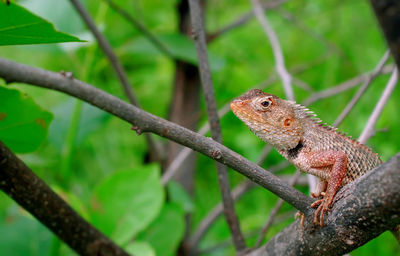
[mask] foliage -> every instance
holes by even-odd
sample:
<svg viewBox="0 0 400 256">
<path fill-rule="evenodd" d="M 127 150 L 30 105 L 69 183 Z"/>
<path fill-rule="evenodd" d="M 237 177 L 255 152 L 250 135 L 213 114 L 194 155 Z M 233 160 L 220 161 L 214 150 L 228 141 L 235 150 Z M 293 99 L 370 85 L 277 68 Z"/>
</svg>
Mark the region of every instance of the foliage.
<svg viewBox="0 0 400 256">
<path fill-rule="evenodd" d="M 95 108 L 58 93 L 19 84 L 5 87 L 5 81 L 0 81 L 0 130 L 0 138 L 17 153 L 30 153 L 19 155 L 33 170 L 67 199 L 84 217 L 130 252 L 140 255 L 174 255 L 186 229 L 184 215 L 190 211 L 193 231 L 203 218 L 220 200 L 214 162 L 203 156 L 198 156 L 194 195 L 187 194 L 180 184 L 172 183 L 165 189 L 161 186 L 159 165 L 145 163 L 146 143 L 143 136 L 136 136 L 128 125 Z M 311 86 L 311 92 L 299 87 L 299 82 L 295 82 L 295 94 L 300 102 L 313 92 L 325 89 L 372 69 L 387 49 L 371 9 L 366 1 L 301 0 L 289 1 L 280 8 L 266 13 L 280 40 L 289 71 L 304 64 L 306 70 L 293 76 Z M 29 46 L 1 46 L 0 56 L 47 69 L 72 71 L 75 76 L 119 97 L 126 99 L 108 62 L 71 6 L 63 3 L 60 12 L 57 1 L 45 0 L 19 2 L 30 10 L 49 20 L 64 31 L 86 39 L 88 43 Z M 104 2 L 87 0 L 85 4 L 122 61 L 143 108 L 162 117 L 168 117 L 174 78 L 174 61 L 157 50 L 142 34 L 123 19 Z M 259 24 L 253 19 L 216 39 L 208 46 L 217 102 L 219 108 L 236 96 L 253 87 L 275 74 L 273 54 Z M 56 242 L 50 233 L 8 199 L 2 197 L 0 201 L 0 246 L 7 255 L 74 255 L 65 245 Z M 196 64 L 193 41 L 178 33 L 176 6 L 178 1 L 146 0 L 133 1 L 119 0 L 117 2 L 149 28 L 171 52 L 174 58 Z M 50 23 L 13 4 L 12 20 L 3 14 L 8 7 L 0 1 L 0 45 L 79 41 L 79 39 L 54 30 Z M 243 231 L 248 237 L 247 244 L 253 247 L 260 227 L 264 224 L 276 201 L 276 197 L 266 190 L 257 187 L 246 193 L 236 206 Z M 376 127 L 388 131 L 376 133 L 368 144 L 386 160 L 398 151 L 400 118 L 396 113 L 400 106 L 399 94 L 395 90 Z M 253 135 L 229 112 L 221 120 L 224 144 L 255 162 L 264 144 Z M 376 80 L 339 129 L 356 137 L 360 134 L 389 76 L 383 75 Z M 214 32 L 251 10 L 247 0 L 207 2 L 207 31 Z M 354 94 L 356 88 L 336 96 L 319 101 L 310 106 L 326 123 L 332 123 Z M 373 251 L 380 255 L 394 255 L 397 246 L 393 238 L 386 233 L 355 251 L 351 255 L 361 255 Z M 7 22 L 26 22 L 39 21 L 42 27 L 30 27 L 13 32 L 45 33 L 45 41 L 41 38 L 13 40 L 4 36 L 1 28 L 10 27 Z M 200 249 L 206 249 L 229 240 L 229 229 L 221 216 L 201 242 Z M 292 208 L 285 204 L 280 212 L 281 222 L 270 229 L 268 239 L 292 221 Z M 262 166 L 268 169 L 281 161 L 281 157 L 273 151 Z M 279 81 L 269 84 L 268 92 L 284 97 L 281 85 Z M 232 245 L 214 250 L 206 255 L 233 255 Z M 238 174 L 230 171 L 230 180 L 233 187 L 245 179 Z M 295 16 L 295 21 L 283 17 L 282 10 Z M 201 124 L 206 121 L 203 107 L 200 114 Z M 293 166 L 279 173 L 293 173 Z M 157 142 L 166 142 L 156 137 Z"/>
<path fill-rule="evenodd" d="M 46 137 L 49 124 L 52 119 L 52 114 L 43 110 L 30 98 L 24 95 L 20 92 L 16 90 L 7 88 L 0 86 L 0 98 L 2 99 L 0 102 L 0 140 L 7 144 L 12 150 L 18 153 L 25 153 L 33 151 L 38 148 L 40 144 Z"/>
<path fill-rule="evenodd" d="M 55 30 L 52 24 L 41 18 L 33 14 L 16 4 L 11 3 L 9 4 L 0 4 L 0 26 L 0 45 L 9 45 L 32 44 L 54 43 L 67 42 L 78 42 L 82 41 L 73 36 Z"/>
</svg>

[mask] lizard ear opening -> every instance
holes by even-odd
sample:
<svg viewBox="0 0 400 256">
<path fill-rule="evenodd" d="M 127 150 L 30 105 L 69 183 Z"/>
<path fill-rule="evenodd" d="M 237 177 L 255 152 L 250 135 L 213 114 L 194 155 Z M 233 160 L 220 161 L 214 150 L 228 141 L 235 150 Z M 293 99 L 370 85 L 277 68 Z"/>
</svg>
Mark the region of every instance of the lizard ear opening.
<svg viewBox="0 0 400 256">
<path fill-rule="evenodd" d="M 290 127 L 293 123 L 293 119 L 288 118 L 286 119 L 285 119 L 283 124 L 285 128 L 286 127 Z"/>
</svg>

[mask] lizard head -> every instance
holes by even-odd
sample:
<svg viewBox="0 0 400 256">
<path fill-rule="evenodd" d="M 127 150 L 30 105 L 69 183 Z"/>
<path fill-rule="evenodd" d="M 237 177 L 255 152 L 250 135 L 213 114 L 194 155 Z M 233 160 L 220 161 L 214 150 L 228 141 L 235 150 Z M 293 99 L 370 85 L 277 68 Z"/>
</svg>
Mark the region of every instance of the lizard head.
<svg viewBox="0 0 400 256">
<path fill-rule="evenodd" d="M 303 133 L 301 122 L 295 117 L 294 102 L 285 101 L 274 95 L 265 93 L 258 89 L 253 89 L 234 100 L 230 106 L 236 116 L 240 119 L 260 138 L 266 142 L 271 144 L 279 150 L 287 150 L 296 147 L 300 141 Z"/>
</svg>

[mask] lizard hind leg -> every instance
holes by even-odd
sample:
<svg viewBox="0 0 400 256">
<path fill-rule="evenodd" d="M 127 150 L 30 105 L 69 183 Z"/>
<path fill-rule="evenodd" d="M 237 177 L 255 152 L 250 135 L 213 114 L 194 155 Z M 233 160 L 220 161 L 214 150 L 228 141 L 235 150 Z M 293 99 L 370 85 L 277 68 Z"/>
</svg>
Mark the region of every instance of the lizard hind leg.
<svg viewBox="0 0 400 256">
<path fill-rule="evenodd" d="M 346 174 L 347 170 L 346 166 L 348 161 L 347 156 L 344 152 L 340 151 L 332 151 L 321 151 L 310 154 L 307 158 L 311 168 L 321 168 L 321 170 L 329 172 L 329 178 L 327 184 L 326 191 L 322 198 L 314 202 L 311 206 L 313 208 L 317 208 L 315 212 L 314 218 L 314 222 L 319 225 L 324 226 L 324 215 L 329 209 L 337 192 L 340 188 L 342 184 L 342 181 Z M 330 167 L 332 168 L 325 168 Z"/>
</svg>

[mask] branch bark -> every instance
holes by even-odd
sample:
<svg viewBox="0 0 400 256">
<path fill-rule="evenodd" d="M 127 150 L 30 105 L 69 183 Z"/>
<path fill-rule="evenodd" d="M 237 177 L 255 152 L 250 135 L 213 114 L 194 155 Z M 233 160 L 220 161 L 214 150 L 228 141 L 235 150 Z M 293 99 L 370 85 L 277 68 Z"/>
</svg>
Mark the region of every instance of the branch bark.
<svg viewBox="0 0 400 256">
<path fill-rule="evenodd" d="M 46 185 L 46 183 L 37 176 L 0 141 L 0 189 L 4 192 L 20 205 L 34 216 L 74 250 L 80 255 L 96 256 L 99 255 L 130 255 L 125 252 L 99 231 L 87 222 L 62 199 Z"/>
<path fill-rule="evenodd" d="M 400 152 L 391 159 L 355 181 L 347 185 L 340 190 L 336 197 L 336 201 L 331 211 L 328 213 L 326 221 L 327 225 L 323 227 L 316 226 L 312 224 L 312 218 L 307 218 L 305 227 L 301 227 L 298 221 L 293 223 L 274 237 L 264 246 L 259 249 L 252 252 L 248 256 L 281 255 L 342 255 L 351 251 L 378 236 L 385 231 L 393 228 L 400 223 Z"/>
</svg>

